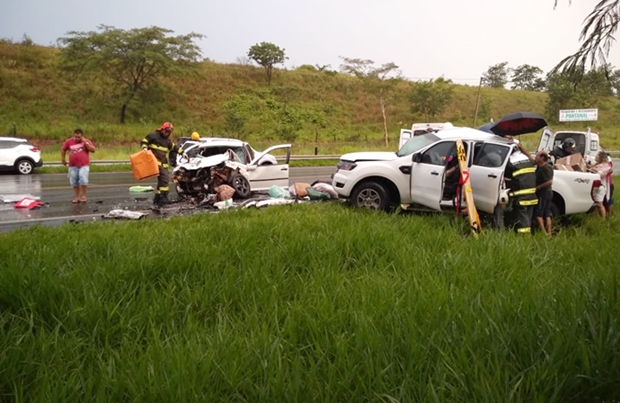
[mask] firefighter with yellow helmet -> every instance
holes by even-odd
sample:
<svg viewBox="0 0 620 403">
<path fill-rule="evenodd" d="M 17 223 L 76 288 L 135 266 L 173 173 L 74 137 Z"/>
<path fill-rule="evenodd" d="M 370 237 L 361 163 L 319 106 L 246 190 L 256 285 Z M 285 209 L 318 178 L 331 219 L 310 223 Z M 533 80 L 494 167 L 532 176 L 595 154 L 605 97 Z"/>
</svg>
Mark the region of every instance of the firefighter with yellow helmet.
<svg viewBox="0 0 620 403">
<path fill-rule="evenodd" d="M 169 168 L 170 166 L 168 158 L 170 152 L 173 151 L 179 153 L 183 152 L 179 148 L 170 138 L 174 128 L 170 122 L 164 122 L 161 127 L 153 132 L 146 135 L 141 141 L 141 145 L 144 151 L 151 150 L 158 161 L 159 169 L 159 174 L 157 178 L 157 187 L 155 191 L 154 204 L 159 206 L 170 202 L 168 198 L 170 175 Z"/>
</svg>

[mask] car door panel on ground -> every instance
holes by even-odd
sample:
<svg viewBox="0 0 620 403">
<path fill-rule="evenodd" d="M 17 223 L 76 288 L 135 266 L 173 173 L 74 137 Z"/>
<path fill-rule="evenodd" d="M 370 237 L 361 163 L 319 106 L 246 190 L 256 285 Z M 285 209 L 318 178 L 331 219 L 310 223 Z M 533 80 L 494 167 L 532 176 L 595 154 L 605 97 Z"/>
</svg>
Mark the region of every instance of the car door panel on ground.
<svg viewBox="0 0 620 403">
<path fill-rule="evenodd" d="M 469 167 L 470 177 L 470 181 L 472 188 L 474 201 L 477 208 L 481 211 L 492 214 L 498 202 L 499 192 L 503 179 L 506 164 L 511 151 L 511 147 L 504 144 L 490 143 L 477 143 L 475 148 L 473 164 Z"/>
<path fill-rule="evenodd" d="M 291 147 L 290 143 L 271 147 L 255 156 L 254 160 L 247 166 L 251 189 L 254 191 L 259 190 L 267 190 L 272 186 L 288 188 L 289 184 L 289 166 Z M 286 158 L 280 163 L 274 164 L 260 165 L 262 157 L 275 150 L 284 150 L 286 153 Z"/>
<path fill-rule="evenodd" d="M 413 202 L 440 211 L 441 209 L 440 203 L 442 199 L 444 186 L 444 176 L 449 157 L 455 153 L 455 141 L 444 141 L 434 145 L 417 155 L 420 162 L 412 162 L 411 177 L 411 198 Z"/>
</svg>

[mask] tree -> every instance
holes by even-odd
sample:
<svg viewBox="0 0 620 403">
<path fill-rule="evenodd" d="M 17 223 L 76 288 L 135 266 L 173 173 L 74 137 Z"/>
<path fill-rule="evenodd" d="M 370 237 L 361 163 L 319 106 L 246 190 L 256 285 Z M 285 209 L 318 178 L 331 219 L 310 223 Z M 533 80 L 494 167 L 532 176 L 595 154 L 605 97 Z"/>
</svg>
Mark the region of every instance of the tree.
<svg viewBox="0 0 620 403">
<path fill-rule="evenodd" d="M 509 62 L 503 62 L 492 66 L 483 74 L 482 81 L 483 85 L 494 88 L 504 88 L 508 80 L 510 70 L 507 66 Z"/>
<path fill-rule="evenodd" d="M 428 121 L 432 120 L 438 115 L 444 112 L 448 104 L 452 101 L 453 93 L 453 86 L 451 80 L 445 80 L 442 76 L 434 81 L 430 80 L 413 84 L 413 88 L 410 96 L 410 100 L 412 104 L 412 112 L 423 114 Z"/>
<path fill-rule="evenodd" d="M 526 64 L 524 64 L 514 69 L 512 73 L 512 89 L 518 89 L 532 91 L 543 91 L 545 88 L 545 81 L 539 76 L 543 74 L 543 72 L 540 68 Z"/>
<path fill-rule="evenodd" d="M 274 65 L 285 63 L 283 62 L 289 58 L 285 56 L 285 49 L 279 47 L 272 43 L 262 42 L 260 44 L 256 44 L 251 47 L 248 52 L 248 57 L 253 60 L 265 69 L 268 85 L 270 85 Z"/>
<path fill-rule="evenodd" d="M 587 108 L 596 104 L 597 100 L 600 95 L 592 91 L 589 85 L 597 80 L 596 75 L 588 77 L 583 77 L 583 74 L 579 72 L 569 73 L 571 72 L 548 73 L 547 77 L 547 93 L 549 97 L 546 106 L 546 113 L 550 118 L 551 121 L 557 122 L 559 110 L 564 109 L 574 109 Z"/>
<path fill-rule="evenodd" d="M 340 67 L 342 72 L 353 75 L 363 80 L 368 91 L 374 94 L 378 98 L 383 120 L 384 132 L 384 142 L 387 148 L 389 144 L 389 138 L 387 126 L 386 103 L 388 95 L 395 85 L 395 81 L 391 74 L 397 73 L 397 77 L 401 75 L 398 71 L 399 66 L 392 62 L 383 64 L 379 67 L 374 67 L 374 61 L 368 59 L 348 58 L 340 56 L 344 63 Z"/>
<path fill-rule="evenodd" d="M 567 73 L 584 72 L 589 63 L 589 68 L 593 68 L 599 65 L 606 65 L 609 53 L 615 39 L 615 33 L 620 23 L 620 0 L 600 0 L 593 10 L 584 20 L 584 26 L 580 34 L 579 39 L 582 43 L 578 51 L 572 55 L 566 57 L 559 62 L 551 71 L 551 73 Z M 554 0 L 554 9 L 557 5 L 559 0 Z"/>
<path fill-rule="evenodd" d="M 168 36 L 174 31 L 154 26 L 124 30 L 100 24 L 97 31 L 84 32 L 72 31 L 68 32 L 66 37 L 59 38 L 58 42 L 62 47 L 62 67 L 67 70 L 96 75 L 103 74 L 112 80 L 122 92 L 122 105 L 120 111 L 120 123 L 124 123 L 127 108 L 137 93 L 156 83 L 160 78 L 183 70 L 199 59 L 200 51 L 194 40 L 204 38 L 201 34 L 194 33 L 176 36 Z"/>
<path fill-rule="evenodd" d="M 613 66 L 606 64 L 595 68 L 591 69 L 583 74 L 577 86 L 587 89 L 591 97 L 604 97 L 613 96 L 615 91 L 612 84 Z"/>
</svg>

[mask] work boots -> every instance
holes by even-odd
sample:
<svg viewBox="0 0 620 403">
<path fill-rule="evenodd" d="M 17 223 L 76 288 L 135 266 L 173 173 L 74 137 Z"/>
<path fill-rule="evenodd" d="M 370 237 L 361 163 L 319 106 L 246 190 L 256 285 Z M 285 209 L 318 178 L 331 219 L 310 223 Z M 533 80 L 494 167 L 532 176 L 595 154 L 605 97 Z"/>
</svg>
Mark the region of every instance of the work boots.
<svg viewBox="0 0 620 403">
<path fill-rule="evenodd" d="M 160 196 L 159 204 L 161 205 L 165 205 L 170 203 L 170 201 L 168 197 L 168 192 L 162 192 Z"/>
<path fill-rule="evenodd" d="M 153 204 L 156 206 L 160 206 L 161 204 L 161 199 L 162 195 L 160 194 L 155 194 L 153 201 Z"/>
</svg>

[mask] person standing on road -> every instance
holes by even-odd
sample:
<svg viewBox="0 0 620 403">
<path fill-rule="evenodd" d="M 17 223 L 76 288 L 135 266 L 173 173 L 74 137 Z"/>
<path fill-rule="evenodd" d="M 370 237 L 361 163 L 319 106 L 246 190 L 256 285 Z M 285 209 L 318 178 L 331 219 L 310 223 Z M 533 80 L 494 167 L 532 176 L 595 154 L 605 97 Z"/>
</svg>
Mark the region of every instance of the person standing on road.
<svg viewBox="0 0 620 403">
<path fill-rule="evenodd" d="M 157 186 L 153 203 L 158 206 L 169 203 L 168 195 L 169 191 L 170 174 L 169 169 L 170 165 L 168 159 L 169 154 L 172 150 L 177 153 L 183 153 L 170 138 L 170 136 L 174 130 L 173 125 L 169 122 L 164 122 L 161 127 L 145 136 L 141 141 L 141 145 L 144 151 L 151 150 L 157 159 L 159 167 L 159 174 L 157 178 Z"/>
<path fill-rule="evenodd" d="M 90 163 L 89 154 L 95 152 L 95 148 L 92 142 L 84 137 L 82 129 L 77 128 L 72 137 L 65 141 L 61 149 L 61 161 L 63 165 L 67 166 L 66 156 L 67 150 L 69 153 L 69 175 L 70 183 L 74 191 L 74 196 L 73 203 L 83 202 L 87 202 L 87 189 L 89 177 L 89 167 Z"/>
</svg>

